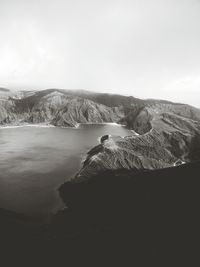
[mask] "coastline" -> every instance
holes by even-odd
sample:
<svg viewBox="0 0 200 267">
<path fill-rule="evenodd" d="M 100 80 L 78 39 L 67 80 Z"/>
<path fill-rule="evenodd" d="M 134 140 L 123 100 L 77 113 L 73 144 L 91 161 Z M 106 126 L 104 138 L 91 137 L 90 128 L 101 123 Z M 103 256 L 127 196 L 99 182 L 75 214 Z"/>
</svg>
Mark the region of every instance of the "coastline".
<svg viewBox="0 0 200 267">
<path fill-rule="evenodd" d="M 67 126 L 57 126 L 52 124 L 46 123 L 41 123 L 33 124 L 29 123 L 15 124 L 10 124 L 0 125 L 0 129 L 4 129 L 26 127 L 34 127 L 49 128 L 53 127 L 64 128 L 72 128 L 76 129 L 80 128 L 81 125 L 111 125 L 121 127 L 125 127 L 126 125 L 115 123 L 117 122 L 106 122 L 98 123 L 88 122 L 86 123 L 78 123 L 74 126 L 71 127 Z"/>
<path fill-rule="evenodd" d="M 17 128 L 28 127 L 32 127 L 45 128 L 49 128 L 56 127 L 56 126 L 49 124 L 20 124 L 18 125 L 2 125 L 1 124 L 0 129 L 8 129 Z"/>
</svg>

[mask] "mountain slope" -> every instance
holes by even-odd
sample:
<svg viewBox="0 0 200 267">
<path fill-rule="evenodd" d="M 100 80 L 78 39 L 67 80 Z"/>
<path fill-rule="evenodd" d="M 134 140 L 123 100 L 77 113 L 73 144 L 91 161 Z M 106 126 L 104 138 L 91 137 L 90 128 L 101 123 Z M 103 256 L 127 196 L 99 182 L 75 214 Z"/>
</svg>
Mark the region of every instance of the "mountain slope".
<svg viewBox="0 0 200 267">
<path fill-rule="evenodd" d="M 37 92 L 30 92 L 26 94 L 23 92 L 19 92 L 18 96 L 10 94 L 5 98 L 5 92 L 4 95 L 4 99 L 0 100 L 0 123 L 3 124 L 14 123 L 12 124 L 29 123 L 49 123 L 53 124 L 57 126 L 74 126 L 78 123 L 84 123 L 91 122 L 89 123 L 115 122 L 119 121 L 124 115 L 123 108 L 117 107 L 109 107 L 99 103 L 93 101 L 83 97 L 81 97 L 70 94 L 63 90 L 50 89 Z"/>
<path fill-rule="evenodd" d="M 185 116 L 191 118 L 192 114 L 194 119 L 200 118 L 200 110 L 191 107 L 162 100 L 143 100 L 136 98 L 119 95 L 115 95 L 100 93 L 95 93 L 83 90 L 74 90 L 52 89 L 37 91 L 12 91 L 8 89 L 2 89 L 0 92 L 0 107 L 2 108 L 0 116 L 1 116 L 0 123 L 2 124 L 10 122 L 15 123 L 27 122 L 32 123 L 46 122 L 61 126 L 63 120 L 63 127 L 67 124 L 75 125 L 74 121 L 76 122 L 96 122 L 109 121 L 118 122 L 119 120 L 130 128 L 133 128 L 142 134 L 141 123 L 139 129 L 137 126 L 138 121 L 143 120 L 147 131 L 148 131 L 151 125 L 146 125 L 144 113 L 146 113 L 146 117 L 155 115 L 155 110 L 165 108 L 167 113 L 172 109 L 182 114 L 185 108 Z M 78 114 L 78 110 L 82 106 L 81 101 L 83 101 L 83 110 L 82 114 Z M 68 113 L 69 108 L 73 115 L 71 119 Z M 2 102 L 7 100 L 9 104 Z M 71 101 L 71 107 L 69 107 Z M 6 117 L 6 112 L 8 113 Z"/>
<path fill-rule="evenodd" d="M 200 109 L 195 108 L 191 106 L 185 104 L 167 103 L 149 103 L 147 100 L 146 104 L 140 105 L 136 105 L 131 107 L 127 110 L 126 115 L 120 122 L 127 125 L 127 127 L 133 129 L 137 132 L 141 134 L 147 132 L 152 128 L 154 128 L 154 124 L 156 124 L 156 121 L 161 120 L 167 119 L 168 114 L 173 116 L 177 115 L 181 118 L 187 118 L 196 121 L 200 122 Z M 174 121 L 175 125 L 177 121 Z"/>
<path fill-rule="evenodd" d="M 194 161 L 200 159 L 200 110 L 194 108 L 187 105 L 163 103 L 148 105 L 142 108 L 132 107 L 129 112 L 121 121 L 136 132 L 135 136 L 119 137 L 113 136 L 105 140 L 101 144 L 89 151 L 86 159 L 83 164 L 82 168 L 75 179 L 87 179 L 91 176 L 105 170 L 136 169 L 134 170 L 145 169 L 156 169 L 173 166 L 186 162 Z"/>
</svg>

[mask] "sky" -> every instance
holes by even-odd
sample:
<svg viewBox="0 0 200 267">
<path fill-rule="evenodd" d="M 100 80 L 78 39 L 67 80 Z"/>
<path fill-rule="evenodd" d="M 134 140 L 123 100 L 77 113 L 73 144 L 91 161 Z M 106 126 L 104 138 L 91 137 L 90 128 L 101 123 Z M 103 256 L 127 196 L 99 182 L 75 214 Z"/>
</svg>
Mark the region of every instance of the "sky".
<svg viewBox="0 0 200 267">
<path fill-rule="evenodd" d="M 200 0 L 56 0 L 0 0 L 0 87 L 15 89 L 43 89 L 50 88 L 83 89 L 102 92 L 123 94 L 144 98 L 151 98 L 166 99 L 191 104 L 200 108 Z"/>
</svg>

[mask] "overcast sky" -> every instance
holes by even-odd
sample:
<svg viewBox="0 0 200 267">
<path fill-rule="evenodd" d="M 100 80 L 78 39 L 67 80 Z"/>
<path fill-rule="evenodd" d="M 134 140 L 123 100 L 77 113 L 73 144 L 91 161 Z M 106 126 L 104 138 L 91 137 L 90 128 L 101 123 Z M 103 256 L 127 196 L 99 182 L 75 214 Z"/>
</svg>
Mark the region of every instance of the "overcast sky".
<svg viewBox="0 0 200 267">
<path fill-rule="evenodd" d="M 200 0 L 56 0 L 0 0 L 0 87 L 24 89 L 67 88 L 73 89 L 78 88 L 93 90 L 97 91 L 132 95 L 143 98 L 161 98 L 184 102 L 200 107 Z"/>
</svg>

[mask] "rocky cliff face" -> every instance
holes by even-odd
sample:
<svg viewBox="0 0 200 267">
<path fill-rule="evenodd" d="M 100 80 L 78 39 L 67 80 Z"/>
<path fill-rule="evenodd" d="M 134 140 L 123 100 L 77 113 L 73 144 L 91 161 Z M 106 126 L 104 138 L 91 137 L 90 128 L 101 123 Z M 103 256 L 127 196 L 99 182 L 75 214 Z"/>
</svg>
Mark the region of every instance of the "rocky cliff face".
<svg viewBox="0 0 200 267">
<path fill-rule="evenodd" d="M 52 122 L 53 124 L 59 126 L 66 125 L 73 126 L 77 124 L 75 123 L 93 123 L 114 122 L 119 121 L 122 116 L 122 115 L 119 109 L 113 109 L 104 105 L 96 103 L 90 100 L 81 98 L 77 97 L 79 98 L 72 99 L 68 102 L 65 104 L 64 108 L 63 108 L 55 114 L 55 117 Z"/>
<path fill-rule="evenodd" d="M 2 88 L 0 90 L 0 124 L 7 124 L 11 123 L 15 124 L 26 123 L 50 123 L 59 126 L 75 126 L 79 121 L 84 123 L 89 122 L 97 123 L 104 122 L 118 122 L 125 117 L 127 122 L 130 112 L 134 110 L 137 112 L 142 108 L 150 104 L 163 103 L 169 103 L 165 101 L 149 100 L 142 100 L 132 97 L 128 97 L 120 95 L 114 95 L 98 93 L 94 93 L 82 90 L 70 90 L 50 89 L 39 91 L 12 91 L 8 89 Z"/>
<path fill-rule="evenodd" d="M 58 126 L 76 126 L 77 123 L 87 123 L 118 122 L 124 115 L 124 111 L 122 107 L 110 107 L 86 98 L 85 93 L 81 96 L 78 90 L 77 95 L 73 94 L 68 91 L 52 89 L 36 92 L 18 92 L 18 95 L 14 94 L 9 91 L 2 91 L 0 101 L 0 123 L 5 124 L 14 123 L 12 124 L 29 123 L 49 123 Z"/>
<path fill-rule="evenodd" d="M 155 104 L 149 104 L 144 107 L 133 107 L 121 121 L 136 132 L 133 136 L 121 137 L 112 136 L 88 152 L 87 157 L 83 164 L 82 168 L 75 179 L 75 180 L 79 181 L 83 179 L 87 179 L 97 173 L 107 170 L 134 169 L 136 170 L 147 169 L 157 169 L 165 167 L 175 166 L 182 163 L 194 161 L 200 159 L 200 110 L 194 108 L 187 105 L 163 103 L 157 103 Z"/>
<path fill-rule="evenodd" d="M 168 103 L 163 103 L 158 101 L 157 103 L 149 103 L 147 100 L 146 103 L 131 106 L 127 111 L 125 116 L 120 122 L 127 125 L 127 127 L 133 129 L 140 134 L 150 131 L 152 128 L 157 127 L 157 122 L 161 120 L 167 124 L 169 124 L 167 121 L 170 116 L 172 127 L 175 127 L 179 119 L 178 118 L 182 119 L 184 118 L 199 122 L 200 122 L 200 110 L 196 108 L 184 104 Z"/>
</svg>

